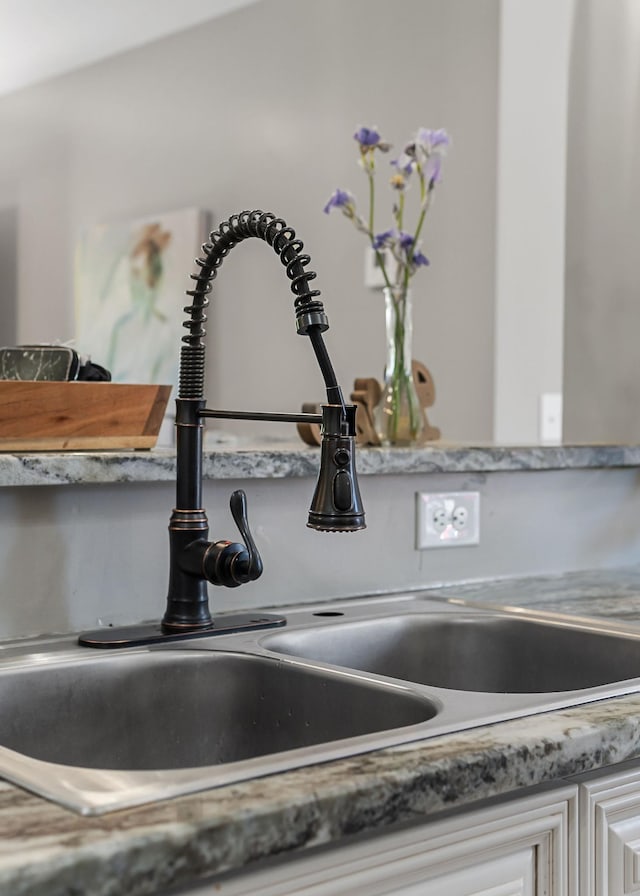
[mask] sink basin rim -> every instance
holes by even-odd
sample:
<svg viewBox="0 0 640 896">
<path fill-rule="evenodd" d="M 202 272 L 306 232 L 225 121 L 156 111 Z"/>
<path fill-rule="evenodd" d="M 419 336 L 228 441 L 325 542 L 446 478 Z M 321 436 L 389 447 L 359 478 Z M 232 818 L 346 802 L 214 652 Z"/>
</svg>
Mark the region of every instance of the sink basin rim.
<svg viewBox="0 0 640 896">
<path fill-rule="evenodd" d="M 200 659 L 214 668 L 229 659 L 262 668 L 295 670 L 304 676 L 312 676 L 320 683 L 332 682 L 339 687 L 345 683 L 378 702 L 381 695 L 397 695 L 417 710 L 425 710 L 422 719 L 409 724 L 333 738 L 234 761 L 205 765 L 183 766 L 176 768 L 142 769 L 91 767 L 43 759 L 0 744 L 0 773 L 13 782 L 81 814 L 94 815 L 311 765 L 335 760 L 404 742 L 420 736 L 424 722 L 437 716 L 441 709 L 438 701 L 402 682 L 383 682 L 346 670 L 327 670 L 316 664 L 294 658 L 281 658 L 232 650 L 172 646 L 168 648 L 134 648 L 126 651 L 110 652 L 71 649 L 48 656 L 42 655 L 0 661 L 0 691 L 3 680 L 11 678 L 19 684 L 22 677 L 42 672 L 51 680 L 52 670 L 59 669 L 76 676 L 78 668 L 111 669 L 124 666 L 130 667 L 148 660 L 161 666 L 184 660 L 193 665 Z"/>
<path fill-rule="evenodd" d="M 509 695 L 474 693 L 471 702 L 469 693 L 430 687 L 292 656 L 280 656 L 281 663 L 314 670 L 319 674 L 338 674 L 375 685 L 382 684 L 421 695 L 442 706 L 437 715 L 424 723 L 380 733 L 291 750 L 265 757 L 210 767 L 172 771 L 170 777 L 161 771 L 112 772 L 41 762 L 0 746 L 0 774 L 4 761 L 8 779 L 81 814 L 94 815 L 283 772 L 347 758 L 382 749 L 398 747 L 486 725 L 640 691 L 640 678 L 593 689 L 555 694 L 524 694 Z M 515 616 L 534 618 L 573 628 L 586 627 L 640 639 L 639 629 L 597 620 L 574 619 L 553 614 L 490 606 L 479 607 L 457 598 L 442 599 L 418 591 L 403 594 L 367 596 L 311 606 L 302 605 L 282 609 L 289 623 L 277 633 L 294 632 L 322 625 L 340 626 L 354 619 L 372 619 L 395 615 L 407 615 L 416 611 L 432 613 Z M 45 669 L 48 662 L 74 663 L 83 658 L 108 663 L 107 653 L 80 648 L 67 636 L 55 636 L 42 640 L 36 639 L 0 644 L 0 674 L 34 663 Z M 179 645 L 133 648 L 108 654 L 113 657 L 152 652 L 224 653 L 275 658 L 262 642 L 276 633 L 250 633 L 223 636 Z M 28 779 L 28 764 L 47 767 L 59 786 L 48 790 Z M 313 611 L 344 612 L 328 622 Z"/>
<path fill-rule="evenodd" d="M 538 613 L 533 615 L 492 610 L 481 612 L 466 609 L 458 613 L 409 611 L 391 616 L 323 621 L 311 626 L 299 626 L 260 636 L 258 643 L 263 650 L 280 656 L 293 656 L 321 663 L 328 669 L 346 668 L 377 676 L 384 680 L 395 680 L 443 691 L 452 690 L 472 693 L 553 694 L 584 692 L 640 679 L 640 632 L 618 627 L 614 630 L 587 620 L 577 622 Z"/>
</svg>

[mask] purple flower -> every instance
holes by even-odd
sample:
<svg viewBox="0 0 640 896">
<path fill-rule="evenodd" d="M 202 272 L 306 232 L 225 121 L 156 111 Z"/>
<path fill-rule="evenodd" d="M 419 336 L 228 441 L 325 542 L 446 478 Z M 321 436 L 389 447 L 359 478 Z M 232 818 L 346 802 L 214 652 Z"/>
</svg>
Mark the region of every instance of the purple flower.
<svg viewBox="0 0 640 896">
<path fill-rule="evenodd" d="M 396 235 L 396 231 L 394 229 L 390 229 L 374 236 L 372 245 L 375 250 L 378 250 L 386 246 L 394 239 Z"/>
<path fill-rule="evenodd" d="M 395 167 L 398 172 L 406 176 L 410 175 L 414 169 L 415 165 L 415 159 L 410 156 L 405 150 L 397 159 L 391 161 L 391 165 Z"/>
<path fill-rule="evenodd" d="M 354 201 L 353 196 L 347 191 L 336 189 L 329 199 L 323 210 L 327 215 L 332 208 L 344 208 L 353 207 Z"/>
<path fill-rule="evenodd" d="M 416 267 L 421 266 L 428 266 L 430 263 L 429 259 L 419 250 L 413 255 L 412 262 Z"/>
<path fill-rule="evenodd" d="M 398 241 L 401 249 L 408 253 L 413 247 L 414 241 L 414 237 L 409 233 L 402 231 L 398 235 Z"/>
<path fill-rule="evenodd" d="M 407 261 L 417 266 L 428 265 L 429 261 L 420 250 L 415 250 L 415 243 L 414 236 L 410 233 L 394 229 L 390 229 L 374 236 L 372 245 L 375 250 L 394 246 L 405 254 Z"/>
<path fill-rule="evenodd" d="M 375 128 L 360 127 L 353 137 L 359 142 L 361 146 L 368 147 L 376 146 L 380 141 L 380 135 Z"/>
<path fill-rule="evenodd" d="M 419 268 L 431 264 L 421 249 L 420 237 L 425 216 L 435 187 L 441 180 L 443 162 L 450 139 L 445 129 L 419 128 L 415 135 L 391 161 L 392 168 L 388 181 L 393 196 L 390 229 L 375 233 L 374 212 L 377 207 L 374 201 L 377 151 L 387 152 L 392 145 L 382 140 L 378 127 L 359 126 L 353 136 L 359 147 L 358 165 L 367 177 L 369 190 L 369 203 L 368 216 L 359 214 L 354 196 L 346 190 L 336 189 L 324 207 L 325 214 L 337 207 L 366 238 L 368 243 L 377 254 L 377 260 L 385 276 L 385 282 L 406 285 Z M 405 193 L 412 179 L 419 180 L 418 219 L 411 233 L 400 228 L 412 226 L 409 221 L 404 222 L 408 212 Z"/>
<path fill-rule="evenodd" d="M 441 151 L 445 148 L 450 145 L 450 139 L 445 129 L 434 129 L 420 128 L 417 135 L 417 141 L 428 154 L 434 150 Z"/>
<path fill-rule="evenodd" d="M 361 153 L 365 153 L 370 150 L 377 149 L 386 152 L 391 148 L 391 144 L 382 140 L 379 133 L 376 128 L 360 127 L 353 136 L 355 140 L 359 143 Z"/>
<path fill-rule="evenodd" d="M 416 267 L 430 265 L 429 261 L 420 249 L 415 249 L 415 241 L 413 235 L 402 231 L 398 235 L 398 242 L 400 247 L 405 253 L 407 257 L 407 261 L 412 265 Z"/>
</svg>

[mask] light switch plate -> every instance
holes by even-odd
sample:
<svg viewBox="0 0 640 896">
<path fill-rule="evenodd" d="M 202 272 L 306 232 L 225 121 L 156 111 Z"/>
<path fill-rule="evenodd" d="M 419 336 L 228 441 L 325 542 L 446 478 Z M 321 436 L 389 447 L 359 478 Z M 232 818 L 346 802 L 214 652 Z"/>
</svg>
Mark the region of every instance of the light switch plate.
<svg viewBox="0 0 640 896">
<path fill-rule="evenodd" d="M 556 444 L 561 443 L 562 439 L 563 410 L 562 405 L 562 393 L 543 393 L 540 397 L 540 441 L 544 444 Z"/>
</svg>

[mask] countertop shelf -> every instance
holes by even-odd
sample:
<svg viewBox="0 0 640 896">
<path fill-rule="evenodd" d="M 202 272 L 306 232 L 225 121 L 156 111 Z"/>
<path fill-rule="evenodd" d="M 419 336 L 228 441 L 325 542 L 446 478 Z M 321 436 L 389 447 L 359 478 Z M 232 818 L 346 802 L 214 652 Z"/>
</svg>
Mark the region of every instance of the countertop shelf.
<svg viewBox="0 0 640 896">
<path fill-rule="evenodd" d="M 484 472 L 629 467 L 640 466 L 640 445 L 594 445 L 532 446 L 458 445 L 439 442 L 416 448 L 363 448 L 358 450 L 357 468 L 360 475 L 377 475 Z M 175 477 L 175 452 L 170 449 L 153 449 L 145 451 L 85 451 L 14 453 L 0 453 L 0 486 L 76 485 L 86 483 L 171 482 Z M 300 442 L 252 443 L 239 441 L 206 449 L 203 459 L 204 479 L 278 479 L 316 476 L 319 464 L 319 449 L 304 445 Z"/>
</svg>

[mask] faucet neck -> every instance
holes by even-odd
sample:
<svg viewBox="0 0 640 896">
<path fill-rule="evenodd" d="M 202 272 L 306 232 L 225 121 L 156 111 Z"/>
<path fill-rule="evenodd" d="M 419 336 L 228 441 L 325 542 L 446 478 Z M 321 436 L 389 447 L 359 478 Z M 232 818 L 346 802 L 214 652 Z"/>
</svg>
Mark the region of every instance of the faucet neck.
<svg viewBox="0 0 640 896">
<path fill-rule="evenodd" d="M 345 404 L 321 334 L 330 326 L 322 303 L 318 298 L 320 291 L 310 289 L 309 284 L 316 276 L 315 272 L 305 269 L 311 259 L 303 250 L 304 244 L 284 221 L 271 213 L 256 210 L 240 212 L 221 224 L 202 247 L 203 254 L 195 261 L 201 271 L 190 275 L 195 284 L 186 294 L 191 297 L 191 305 L 185 309 L 187 316 L 184 326 L 189 331 L 182 339 L 183 344 L 181 352 L 179 398 L 202 399 L 204 392 L 205 351 L 203 339 L 206 334 L 206 315 L 212 284 L 223 261 L 234 246 L 248 238 L 259 238 L 271 245 L 285 267 L 295 299 L 294 304 L 297 334 L 309 336 L 324 379 L 329 403 Z"/>
<path fill-rule="evenodd" d="M 176 403 L 176 508 L 190 510 L 198 510 L 202 508 L 202 453 L 204 424 L 200 413 L 205 407 L 205 399 L 185 399 L 177 398 Z"/>
</svg>

